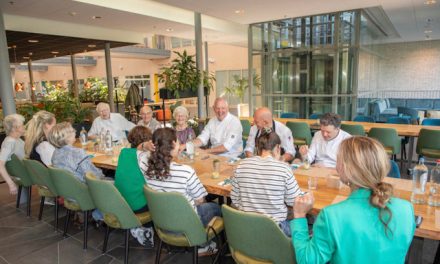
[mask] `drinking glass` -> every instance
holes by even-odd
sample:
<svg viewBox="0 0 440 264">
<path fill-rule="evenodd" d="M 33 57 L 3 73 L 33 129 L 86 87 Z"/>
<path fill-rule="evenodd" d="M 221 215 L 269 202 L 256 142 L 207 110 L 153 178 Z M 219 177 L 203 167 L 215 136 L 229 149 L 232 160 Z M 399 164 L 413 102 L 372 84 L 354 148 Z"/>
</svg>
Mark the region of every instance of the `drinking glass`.
<svg viewBox="0 0 440 264">
<path fill-rule="evenodd" d="M 214 160 L 213 161 L 213 165 L 212 178 L 215 179 L 219 178 L 220 174 L 220 161 L 216 159 Z"/>
<path fill-rule="evenodd" d="M 312 175 L 308 177 L 308 189 L 311 190 L 316 190 L 318 186 L 318 178 L 319 177 L 315 176 Z"/>
</svg>

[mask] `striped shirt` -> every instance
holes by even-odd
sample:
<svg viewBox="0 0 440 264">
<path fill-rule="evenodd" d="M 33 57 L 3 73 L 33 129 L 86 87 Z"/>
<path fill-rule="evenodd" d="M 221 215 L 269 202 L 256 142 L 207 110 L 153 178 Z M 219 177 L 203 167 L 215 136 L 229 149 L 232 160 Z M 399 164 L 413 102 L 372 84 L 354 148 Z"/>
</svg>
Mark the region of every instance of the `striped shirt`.
<svg viewBox="0 0 440 264">
<path fill-rule="evenodd" d="M 244 159 L 237 168 L 235 172 L 235 176 L 232 180 L 232 190 L 231 195 L 232 203 L 240 210 L 247 212 L 254 212 L 263 214 L 271 217 L 274 221 L 279 222 L 286 220 L 287 216 L 287 206 L 293 206 L 294 199 L 302 193 L 295 178 L 288 164 L 280 161 L 270 156 L 263 158 L 259 156 Z"/>
<path fill-rule="evenodd" d="M 148 186 L 157 191 L 168 192 L 176 192 L 182 194 L 190 203 L 193 207 L 196 212 L 195 200 L 201 199 L 207 195 L 206 189 L 204 187 L 201 183 L 194 170 L 194 169 L 187 165 L 180 164 L 173 162 L 170 165 L 170 176 L 163 180 L 151 179 L 147 177 L 145 178 Z"/>
</svg>

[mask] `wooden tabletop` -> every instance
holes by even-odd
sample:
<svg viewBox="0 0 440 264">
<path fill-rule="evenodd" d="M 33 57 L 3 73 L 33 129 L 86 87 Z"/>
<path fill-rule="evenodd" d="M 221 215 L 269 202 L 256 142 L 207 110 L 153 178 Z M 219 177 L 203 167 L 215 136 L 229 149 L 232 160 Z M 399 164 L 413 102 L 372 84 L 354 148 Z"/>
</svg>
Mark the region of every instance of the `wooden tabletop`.
<svg viewBox="0 0 440 264">
<path fill-rule="evenodd" d="M 361 122 L 347 121 L 342 121 L 343 124 L 349 124 L 354 125 L 352 124 L 363 125 L 365 132 L 369 132 L 371 128 L 395 128 L 399 136 L 403 136 L 418 137 L 420 130 L 423 128 L 427 129 L 440 130 L 440 126 L 429 126 L 400 124 L 378 123 Z M 273 118 L 280 122 L 285 124 L 288 122 L 304 122 L 308 124 L 312 129 L 319 129 L 319 124 L 317 119 L 301 119 L 279 118 Z M 242 119 L 246 119 L 252 122 L 254 118 L 240 118 Z"/>
</svg>

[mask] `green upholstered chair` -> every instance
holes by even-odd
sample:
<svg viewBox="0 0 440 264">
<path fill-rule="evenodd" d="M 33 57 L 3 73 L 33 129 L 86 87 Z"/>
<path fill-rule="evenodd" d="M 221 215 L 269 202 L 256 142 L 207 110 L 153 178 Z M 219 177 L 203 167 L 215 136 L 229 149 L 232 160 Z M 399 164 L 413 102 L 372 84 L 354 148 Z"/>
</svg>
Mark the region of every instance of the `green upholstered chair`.
<svg viewBox="0 0 440 264">
<path fill-rule="evenodd" d="M 143 224 L 147 223 L 151 221 L 150 213 L 146 212 L 141 214 L 134 214 L 132 210 L 115 186 L 113 182 L 99 179 L 91 173 L 86 173 L 86 179 L 89 191 L 95 204 L 98 209 L 104 216 L 104 221 L 107 225 L 103 248 L 103 253 L 107 252 L 106 251 L 110 228 L 117 229 L 125 229 L 125 259 L 124 263 L 128 263 L 130 229 L 133 228 L 139 227 Z"/>
<path fill-rule="evenodd" d="M 297 146 L 306 145 L 310 145 L 312 138 L 311 132 L 310 128 L 308 124 L 304 122 L 287 122 L 286 125 L 292 132 L 292 133 L 294 140 L 294 144 Z"/>
<path fill-rule="evenodd" d="M 388 154 L 392 156 L 394 160 L 396 160 L 396 156 L 401 150 L 401 141 L 398 135 L 396 130 L 393 128 L 371 128 L 368 134 L 369 137 L 374 138 L 380 142 L 381 142 Z"/>
<path fill-rule="evenodd" d="M 424 157 L 439 159 L 440 157 L 440 130 L 436 130 L 424 129 L 425 128 L 421 129 L 419 134 L 416 149 L 416 153 L 420 156 L 426 156 Z"/>
<path fill-rule="evenodd" d="M 291 239 L 287 237 L 275 222 L 267 216 L 261 214 L 244 212 L 232 208 L 223 204 L 222 209 L 226 233 L 230 250 L 235 261 L 240 264 L 264 264 L 268 263 L 281 264 L 296 263 L 294 251 Z"/>
<path fill-rule="evenodd" d="M 243 139 L 244 139 L 248 140 L 247 139 L 249 135 L 251 127 L 251 124 L 249 120 L 245 119 L 241 119 L 240 121 L 242 126 L 243 131 L 242 133 Z"/>
<path fill-rule="evenodd" d="M 84 232 L 83 243 L 83 248 L 86 249 L 87 248 L 88 226 L 88 217 L 91 210 L 95 209 L 94 203 L 89 193 L 87 185 L 76 178 L 73 173 L 64 169 L 54 168 L 49 168 L 50 176 L 60 197 L 61 195 L 64 199 L 64 207 L 67 209 L 63 235 L 66 236 L 67 234 L 67 230 L 70 220 L 71 212 L 82 211 L 84 218 L 83 225 Z"/>
<path fill-rule="evenodd" d="M 29 218 L 31 211 L 31 206 L 32 186 L 33 184 L 32 179 L 29 175 L 22 161 L 14 153 L 11 157 L 11 160 L 6 162 L 5 166 L 8 173 L 11 177 L 13 181 L 17 184 L 18 188 L 17 199 L 16 204 L 16 208 L 19 208 L 20 201 L 22 189 L 26 188 L 28 196 L 27 199 L 27 215 Z"/>
<path fill-rule="evenodd" d="M 57 201 L 58 195 L 56 188 L 51 179 L 48 168 L 38 161 L 28 159 L 24 159 L 23 163 L 27 171 L 29 176 L 31 177 L 33 182 L 36 186 L 38 188 L 38 192 L 41 198 L 40 203 L 40 208 L 39 213 L 38 220 L 41 220 L 43 212 L 45 199 L 47 197 L 53 198 L 55 201 L 54 220 L 55 218 L 55 230 L 59 229 L 58 228 L 58 214 L 59 210 Z"/>
<path fill-rule="evenodd" d="M 366 135 L 364 127 L 362 125 L 354 124 L 341 124 L 341 129 L 346 132 L 354 136 L 355 135 L 361 136 L 365 136 Z"/>
<path fill-rule="evenodd" d="M 148 203 L 149 208 L 155 228 L 160 240 L 156 255 L 156 263 L 160 263 L 160 255 L 163 243 L 170 245 L 184 247 L 193 247 L 193 263 L 197 263 L 198 259 L 198 247 L 206 243 L 215 237 L 223 231 L 223 219 L 220 217 L 214 217 L 205 229 L 198 215 L 185 197 L 179 193 L 171 192 L 159 192 L 152 189 L 145 185 L 144 190 Z M 222 253 L 220 249 L 218 254 Z"/>
</svg>

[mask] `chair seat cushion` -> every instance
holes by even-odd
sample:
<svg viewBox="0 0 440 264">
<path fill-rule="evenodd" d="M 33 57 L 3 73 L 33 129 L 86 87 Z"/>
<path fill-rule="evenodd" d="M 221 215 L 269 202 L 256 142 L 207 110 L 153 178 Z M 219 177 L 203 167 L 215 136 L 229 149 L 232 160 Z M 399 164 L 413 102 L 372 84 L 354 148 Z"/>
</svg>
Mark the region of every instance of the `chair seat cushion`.
<svg viewBox="0 0 440 264">
<path fill-rule="evenodd" d="M 307 144 L 305 139 L 298 138 L 294 138 L 294 144 L 297 145 L 305 145 Z"/>
<path fill-rule="evenodd" d="M 64 207 L 72 211 L 80 211 L 81 209 L 80 205 L 75 201 L 68 199 L 64 199 Z"/>
<path fill-rule="evenodd" d="M 138 219 L 142 224 L 145 224 L 152 221 L 151 215 L 150 212 L 142 212 L 144 213 L 136 214 L 136 216 Z"/>
<path fill-rule="evenodd" d="M 240 252 L 241 251 L 231 249 L 231 253 L 235 261 L 240 264 L 270 264 L 273 262 L 261 260 L 250 257 Z"/>
<path fill-rule="evenodd" d="M 206 228 L 206 232 L 208 233 L 208 239 L 210 240 L 215 237 L 216 233 L 218 236 L 223 230 L 224 229 L 224 225 L 223 218 L 219 217 L 215 217 L 212 219 L 211 220 Z"/>
<path fill-rule="evenodd" d="M 48 197 L 56 197 L 56 195 L 51 192 L 47 187 L 43 186 L 37 186 L 39 195 L 41 196 Z"/>
<path fill-rule="evenodd" d="M 440 150 L 434 149 L 423 148 L 421 151 L 421 154 L 424 156 L 431 158 L 436 158 L 436 159 L 440 158 Z"/>
</svg>

